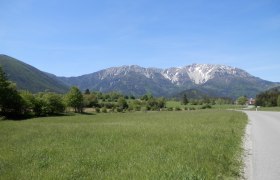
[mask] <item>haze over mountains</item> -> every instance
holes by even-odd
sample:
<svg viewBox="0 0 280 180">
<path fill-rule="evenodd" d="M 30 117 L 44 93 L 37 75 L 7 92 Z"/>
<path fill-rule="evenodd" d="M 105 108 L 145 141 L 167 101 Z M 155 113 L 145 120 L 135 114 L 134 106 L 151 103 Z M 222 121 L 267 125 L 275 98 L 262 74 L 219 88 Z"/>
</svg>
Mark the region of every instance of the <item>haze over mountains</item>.
<svg viewBox="0 0 280 180">
<path fill-rule="evenodd" d="M 203 64 L 194 64 L 181 67 L 175 67 L 166 69 L 152 68 L 145 68 L 135 65 L 129 66 L 113 67 L 89 74 L 76 77 L 60 77 L 47 73 L 41 71 L 31 66 L 8 56 L 2 55 L 0 57 L 0 64 L 11 80 L 16 82 L 19 88 L 23 89 L 27 89 L 33 92 L 44 91 L 42 90 L 48 89 L 52 91 L 63 92 L 67 91 L 67 87 L 76 86 L 83 90 L 87 89 L 104 92 L 117 91 L 125 94 L 139 96 L 143 95 L 147 93 L 151 93 L 156 96 L 162 96 L 171 97 L 183 91 L 194 90 L 200 93 L 210 96 L 235 98 L 244 95 L 251 97 L 255 97 L 256 94 L 275 86 L 279 85 L 279 83 L 270 82 L 253 76 L 241 69 L 223 65 Z"/>
</svg>

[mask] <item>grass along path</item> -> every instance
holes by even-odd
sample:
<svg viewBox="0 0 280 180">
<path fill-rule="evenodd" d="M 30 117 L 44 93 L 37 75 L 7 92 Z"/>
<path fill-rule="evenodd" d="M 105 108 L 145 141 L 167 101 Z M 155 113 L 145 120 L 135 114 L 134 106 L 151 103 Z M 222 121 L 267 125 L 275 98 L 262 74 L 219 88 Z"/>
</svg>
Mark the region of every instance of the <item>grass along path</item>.
<svg viewBox="0 0 280 180">
<path fill-rule="evenodd" d="M 247 121 L 246 115 L 240 112 L 211 110 L 207 111 L 179 112 L 119 113 L 90 115 L 83 115 L 39 118 L 22 121 L 0 121 L 0 179 L 184 179 L 213 179 L 238 178 L 240 174 L 242 149 L 242 138 Z"/>
</svg>

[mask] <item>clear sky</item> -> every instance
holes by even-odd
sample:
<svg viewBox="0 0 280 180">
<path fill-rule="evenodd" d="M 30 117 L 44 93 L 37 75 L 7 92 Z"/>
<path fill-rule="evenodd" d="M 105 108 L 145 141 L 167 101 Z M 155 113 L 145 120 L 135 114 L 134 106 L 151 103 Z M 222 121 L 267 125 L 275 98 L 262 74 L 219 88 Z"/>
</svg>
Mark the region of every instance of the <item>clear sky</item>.
<svg viewBox="0 0 280 180">
<path fill-rule="evenodd" d="M 134 64 L 146 67 L 154 67 L 163 68 L 183 66 L 195 63 L 223 64 L 241 68 L 256 76 L 267 80 L 280 82 L 280 0 L 274 0 L 135 0 L 0 0 L 0 54 L 6 54 L 21 60 L 42 70 L 61 76 L 75 76 L 94 72 L 108 67 Z"/>
</svg>

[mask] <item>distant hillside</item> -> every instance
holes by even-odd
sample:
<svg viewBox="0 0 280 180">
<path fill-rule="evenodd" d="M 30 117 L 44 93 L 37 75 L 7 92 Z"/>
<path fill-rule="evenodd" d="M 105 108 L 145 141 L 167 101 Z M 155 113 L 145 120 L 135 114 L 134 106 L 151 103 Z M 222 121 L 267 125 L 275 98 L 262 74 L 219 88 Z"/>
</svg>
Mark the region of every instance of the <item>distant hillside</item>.
<svg viewBox="0 0 280 180">
<path fill-rule="evenodd" d="M 56 79 L 51 77 L 51 76 L 33 67 L 14 58 L 4 55 L 0 55 L 0 65 L 3 69 L 7 76 L 9 80 L 15 82 L 17 85 L 18 89 L 27 90 L 31 91 L 32 92 L 39 92 L 46 91 L 46 90 L 55 92 L 62 93 L 66 92 L 69 88 L 64 84 Z"/>
<path fill-rule="evenodd" d="M 77 77 L 71 77 L 69 78 L 65 77 L 61 77 L 58 79 L 64 82 L 70 86 L 78 86 L 82 90 L 88 89 L 97 91 L 106 92 L 116 91 L 125 94 L 139 96 L 149 93 L 153 94 L 155 96 L 167 96 L 171 94 L 176 88 L 169 80 L 165 78 L 155 69 L 148 69 L 137 66 L 124 66 L 119 68 L 110 68 L 103 70 L 90 74 Z"/>
<path fill-rule="evenodd" d="M 83 90 L 87 89 L 101 91 L 101 92 L 116 91 L 126 94 L 131 94 L 136 96 L 140 96 L 146 93 L 151 93 L 156 96 L 163 96 L 167 97 L 178 96 L 186 91 L 191 96 L 195 96 L 199 97 L 207 95 L 208 96 L 236 98 L 240 96 L 255 97 L 260 92 L 279 85 L 279 83 L 270 82 L 251 75 L 244 70 L 228 66 L 207 64 L 194 64 L 183 67 L 163 69 L 153 68 L 144 68 L 136 65 L 128 66 L 114 67 L 102 70 L 94 73 L 76 77 L 59 77 L 58 79 L 69 85 L 74 85 Z M 196 90 L 197 94 L 193 94 L 189 89 Z"/>
</svg>

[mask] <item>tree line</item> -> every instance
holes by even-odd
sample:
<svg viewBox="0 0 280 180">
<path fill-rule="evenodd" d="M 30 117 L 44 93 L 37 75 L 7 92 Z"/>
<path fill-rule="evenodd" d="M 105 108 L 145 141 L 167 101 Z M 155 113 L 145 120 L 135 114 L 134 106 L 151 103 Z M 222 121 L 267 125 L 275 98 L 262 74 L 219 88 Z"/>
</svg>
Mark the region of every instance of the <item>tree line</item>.
<svg viewBox="0 0 280 180">
<path fill-rule="evenodd" d="M 52 92 L 42 92 L 34 94 L 30 92 L 26 91 L 18 91 L 15 84 L 9 81 L 1 67 L 0 68 L 0 115 L 9 118 L 18 118 L 34 116 L 38 117 L 43 116 L 48 116 L 61 114 L 66 112 L 72 110 L 77 113 L 83 113 L 85 108 L 93 108 L 97 112 L 105 112 L 109 111 L 118 112 L 130 111 L 151 110 L 160 110 L 161 108 L 165 108 L 166 102 L 165 98 L 155 98 L 149 94 L 143 96 L 137 99 L 133 96 L 126 96 L 116 92 L 105 93 L 97 92 L 91 92 L 87 89 L 83 94 L 77 87 L 71 87 L 67 94 L 60 94 Z"/>
<path fill-rule="evenodd" d="M 229 104 L 233 104 L 234 102 L 231 98 L 223 97 L 209 97 L 205 96 L 205 97 L 199 99 L 189 98 L 188 99 L 187 94 L 183 94 L 183 95 L 180 100 L 182 105 L 188 105 L 186 104 L 197 105 L 203 105 L 207 104 L 212 105 L 220 105 Z"/>
<path fill-rule="evenodd" d="M 151 111 L 159 110 L 165 108 L 166 104 L 166 99 L 162 97 L 158 98 L 153 97 L 151 94 L 147 94 L 137 98 L 133 95 L 129 96 L 116 92 L 103 93 L 99 92 L 89 92 L 89 90 L 86 90 L 84 94 L 84 107 L 89 108 L 94 108 L 96 112 L 109 112 L 107 111 L 114 112 L 135 111 L 142 111 L 140 110 L 148 111 L 153 110 Z"/>
<path fill-rule="evenodd" d="M 272 107 L 280 106 L 280 93 L 279 86 L 278 88 L 274 88 L 267 91 L 261 93 L 256 96 L 256 104 L 257 106 Z"/>
</svg>

